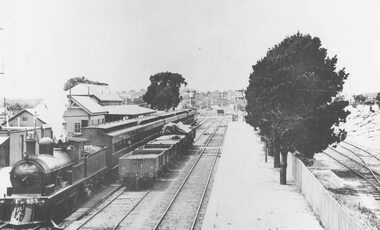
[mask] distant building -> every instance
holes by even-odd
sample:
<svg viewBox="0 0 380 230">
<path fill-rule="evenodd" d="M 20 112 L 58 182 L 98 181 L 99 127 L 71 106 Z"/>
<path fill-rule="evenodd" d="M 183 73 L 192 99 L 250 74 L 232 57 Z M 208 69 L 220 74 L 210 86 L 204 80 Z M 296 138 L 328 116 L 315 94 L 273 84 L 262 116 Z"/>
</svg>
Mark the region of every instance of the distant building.
<svg viewBox="0 0 380 230">
<path fill-rule="evenodd" d="M 70 137 L 81 134 L 83 128 L 90 126 L 94 126 L 108 122 L 133 118 L 149 114 L 155 113 L 155 110 L 153 110 L 135 105 L 127 105 L 123 104 L 124 100 L 117 95 L 110 92 L 107 86 L 103 86 L 86 84 L 79 84 L 71 89 L 68 95 L 69 104 L 67 108 L 64 112 L 63 118 L 65 121 L 65 130 L 68 137 Z"/>
<path fill-rule="evenodd" d="M 52 138 L 53 138 L 53 134 L 52 129 L 47 123 L 45 118 L 44 118 L 33 109 L 24 109 L 19 112 L 1 123 L 0 134 L 0 167 L 12 165 L 23 158 L 27 152 L 26 143 L 29 142 L 29 146 L 32 146 L 37 153 L 39 149 L 38 143 L 41 138 L 46 136 Z"/>
<path fill-rule="evenodd" d="M 36 112 L 30 109 L 24 109 L 7 120 L 9 121 L 8 122 L 4 120 L 1 125 L 11 127 L 32 127 L 37 126 L 35 127 L 40 127 L 47 124 L 44 120 L 37 115 Z"/>
<path fill-rule="evenodd" d="M 39 148 L 38 143 L 41 138 L 46 136 L 52 138 L 53 136 L 51 127 L 43 126 L 37 128 L 33 127 L 5 127 L 0 130 L 0 167 L 12 165 L 23 158 L 27 151 L 26 146 L 26 142 L 31 141 L 34 145 L 35 152 L 39 152 Z"/>
</svg>

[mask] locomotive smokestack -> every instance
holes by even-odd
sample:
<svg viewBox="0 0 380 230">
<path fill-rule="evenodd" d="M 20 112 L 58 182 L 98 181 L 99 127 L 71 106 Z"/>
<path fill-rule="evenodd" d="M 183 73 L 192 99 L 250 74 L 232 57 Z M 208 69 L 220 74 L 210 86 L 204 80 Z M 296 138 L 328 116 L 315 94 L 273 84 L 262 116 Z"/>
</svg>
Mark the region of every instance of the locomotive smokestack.
<svg viewBox="0 0 380 230">
<path fill-rule="evenodd" d="M 44 137 L 40 140 L 39 145 L 39 150 L 40 154 L 44 154 L 53 155 L 53 140 L 51 138 L 47 137 Z"/>
</svg>

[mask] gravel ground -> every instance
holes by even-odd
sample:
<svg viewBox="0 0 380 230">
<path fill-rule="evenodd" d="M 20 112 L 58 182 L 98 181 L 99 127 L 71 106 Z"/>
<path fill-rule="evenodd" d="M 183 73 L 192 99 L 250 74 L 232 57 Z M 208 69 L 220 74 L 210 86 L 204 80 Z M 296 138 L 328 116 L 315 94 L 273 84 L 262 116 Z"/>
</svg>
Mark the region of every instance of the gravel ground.
<svg viewBox="0 0 380 230">
<path fill-rule="evenodd" d="M 203 222 L 207 209 L 208 204 L 209 202 L 212 189 L 214 183 L 218 168 L 218 164 L 220 160 L 220 158 L 219 156 L 215 164 L 213 173 L 212 174 L 210 180 L 205 196 L 203 203 L 202 203 L 198 218 L 195 227 L 195 229 L 198 230 L 202 229 L 202 226 Z"/>
<path fill-rule="evenodd" d="M 155 185 L 153 190 L 123 222 L 120 226 L 120 229 L 151 229 L 153 226 L 152 222 L 155 223 L 153 220 L 157 220 L 159 218 L 159 214 L 163 212 L 171 198 L 180 185 L 189 170 L 196 159 L 196 156 L 192 155 L 184 159 L 183 164 L 177 167 L 172 168 L 172 172 L 161 179 Z"/>
<path fill-rule="evenodd" d="M 358 178 L 356 174 L 353 173 L 349 170 L 324 154 L 317 154 L 315 157 L 316 161 L 313 166 L 309 167 L 313 173 L 321 182 L 324 186 L 340 204 L 347 208 L 351 215 L 359 221 L 360 221 L 364 229 L 372 229 L 370 230 L 380 229 L 380 219 L 379 221 L 380 213 L 380 202 L 374 199 L 372 194 L 373 190 L 372 186 L 369 186 L 368 183 Z M 339 179 L 339 184 L 336 183 Z"/>
<path fill-rule="evenodd" d="M 207 181 L 208 175 L 212 166 L 215 156 L 208 155 L 210 156 L 203 156 L 199 161 L 193 171 L 191 175 L 186 182 L 181 191 L 178 195 L 175 201 L 171 207 L 160 225 L 160 229 L 189 229 L 195 216 L 195 213 L 198 207 L 205 185 Z M 213 150 L 214 154 L 216 154 L 217 150 Z"/>
</svg>

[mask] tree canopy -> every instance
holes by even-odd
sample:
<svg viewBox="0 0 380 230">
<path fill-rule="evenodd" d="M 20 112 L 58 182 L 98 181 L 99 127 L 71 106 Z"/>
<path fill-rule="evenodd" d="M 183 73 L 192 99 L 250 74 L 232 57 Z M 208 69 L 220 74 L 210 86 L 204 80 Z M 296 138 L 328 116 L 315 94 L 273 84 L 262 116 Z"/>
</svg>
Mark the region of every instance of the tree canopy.
<svg viewBox="0 0 380 230">
<path fill-rule="evenodd" d="M 15 114 L 23 110 L 24 109 L 32 108 L 34 107 L 30 104 L 24 103 L 24 104 L 16 102 L 17 103 L 6 103 L 6 109 L 12 113 Z"/>
<path fill-rule="evenodd" d="M 181 99 L 179 91 L 182 85 L 187 85 L 185 78 L 183 78 L 181 74 L 168 72 L 161 72 L 163 73 L 158 73 L 154 75 L 150 76 L 150 80 L 151 84 L 148 86 L 147 91 L 143 96 L 143 100 L 150 105 L 151 108 L 160 110 L 164 110 L 166 111 L 170 109 L 175 109 L 178 105 Z"/>
<path fill-rule="evenodd" d="M 327 50 L 321 47 L 320 38 L 298 33 L 286 38 L 280 43 L 269 49 L 265 57 L 252 66 L 253 71 L 250 75 L 249 82 L 246 92 L 247 105 L 246 109 L 248 114 L 245 120 L 252 126 L 260 128 L 260 133 L 276 145 L 279 152 L 284 153 L 298 151 L 305 157 L 310 158 L 316 153 L 326 148 L 329 144 L 343 140 L 347 131 L 337 128 L 340 122 L 344 122 L 349 112 L 343 109 L 349 104 L 347 100 L 333 100 L 343 88 L 344 82 L 348 76 L 344 69 L 336 70 L 337 57 L 327 57 Z"/>
<path fill-rule="evenodd" d="M 106 83 L 99 82 L 90 80 L 83 76 L 81 77 L 77 77 L 71 78 L 65 83 L 64 88 L 65 91 L 69 90 L 75 86 L 81 83 L 91 84 L 96 85 L 104 85 L 108 86 L 108 84 Z"/>
<path fill-rule="evenodd" d="M 378 105 L 380 106 L 380 92 L 378 93 L 377 94 L 375 100 Z"/>
</svg>

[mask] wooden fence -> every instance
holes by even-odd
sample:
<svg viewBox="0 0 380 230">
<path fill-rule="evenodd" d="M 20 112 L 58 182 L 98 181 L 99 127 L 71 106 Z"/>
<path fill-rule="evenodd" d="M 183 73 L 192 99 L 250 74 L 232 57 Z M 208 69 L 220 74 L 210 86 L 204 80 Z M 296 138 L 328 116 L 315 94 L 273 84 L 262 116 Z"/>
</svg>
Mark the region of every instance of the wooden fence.
<svg viewBox="0 0 380 230">
<path fill-rule="evenodd" d="M 302 161 L 295 157 L 291 154 L 289 154 L 289 160 L 288 158 L 290 172 L 289 179 L 293 179 L 298 187 L 302 192 L 307 200 L 314 211 L 319 217 L 324 227 L 328 230 L 359 230 L 363 227 L 349 214 L 347 209 L 339 204 L 324 187 L 320 182 L 310 171 L 303 163 Z"/>
</svg>

